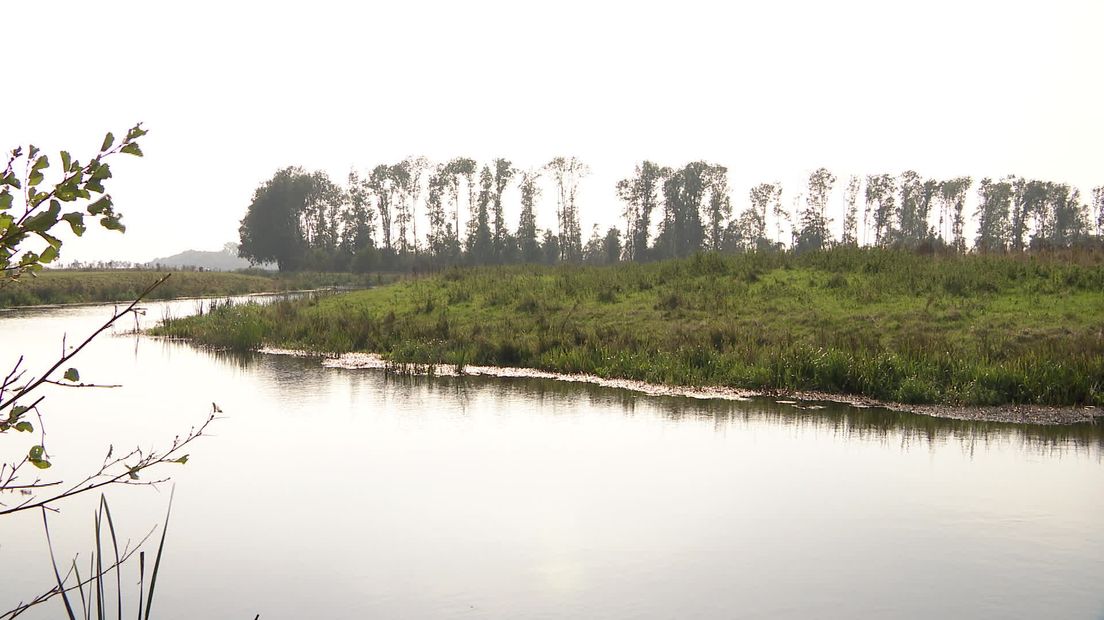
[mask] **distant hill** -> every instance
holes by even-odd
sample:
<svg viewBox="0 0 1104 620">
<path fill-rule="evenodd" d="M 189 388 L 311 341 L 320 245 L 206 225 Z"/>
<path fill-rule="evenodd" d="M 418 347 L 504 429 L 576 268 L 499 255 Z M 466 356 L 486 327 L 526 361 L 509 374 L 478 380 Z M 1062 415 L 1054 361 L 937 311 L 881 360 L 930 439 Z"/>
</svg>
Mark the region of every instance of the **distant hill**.
<svg viewBox="0 0 1104 620">
<path fill-rule="evenodd" d="M 214 251 L 189 250 L 169 256 L 155 259 L 147 262 L 146 266 L 152 267 L 159 266 L 163 268 L 200 268 L 207 270 L 228 271 L 252 267 L 248 261 L 238 256 L 238 245 L 234 243 L 227 243 L 222 250 Z M 275 269 L 275 265 L 262 264 L 255 267 L 265 269 Z"/>
</svg>

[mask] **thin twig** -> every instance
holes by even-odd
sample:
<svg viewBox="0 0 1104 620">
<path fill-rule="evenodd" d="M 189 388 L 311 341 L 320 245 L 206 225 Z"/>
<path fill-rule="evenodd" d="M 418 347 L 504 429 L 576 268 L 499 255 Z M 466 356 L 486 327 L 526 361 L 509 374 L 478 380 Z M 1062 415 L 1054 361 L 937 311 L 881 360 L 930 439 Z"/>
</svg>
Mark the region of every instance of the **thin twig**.
<svg viewBox="0 0 1104 620">
<path fill-rule="evenodd" d="M 116 309 L 114 314 L 70 353 L 65 354 L 39 378 L 19 390 L 16 394 L 0 404 L 0 410 L 6 409 L 19 399 L 42 384 L 60 367 L 75 356 L 96 337 L 111 326 L 122 317 L 133 311 L 137 304 L 155 289 L 167 280 L 173 274 L 169 273 L 163 276 L 149 286 L 121 312 Z"/>
</svg>

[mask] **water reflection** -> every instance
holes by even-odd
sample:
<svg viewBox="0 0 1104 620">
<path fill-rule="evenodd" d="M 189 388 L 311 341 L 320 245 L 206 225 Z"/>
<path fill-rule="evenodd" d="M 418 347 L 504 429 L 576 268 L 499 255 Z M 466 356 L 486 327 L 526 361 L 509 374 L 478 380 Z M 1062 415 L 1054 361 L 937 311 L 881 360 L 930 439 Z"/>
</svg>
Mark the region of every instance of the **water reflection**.
<svg viewBox="0 0 1104 620">
<path fill-rule="evenodd" d="M 81 355 L 81 372 L 125 386 L 93 395 L 61 391 L 49 395 L 50 449 L 59 455 L 57 469 L 99 461 L 109 440 L 119 446 L 148 445 L 186 429 L 216 401 L 226 413 L 186 466 L 171 473 L 179 485 L 160 600 L 168 617 L 451 617 L 871 617 L 1088 617 L 1099 608 L 1099 582 L 1104 573 L 1104 478 L 1100 428 L 1023 426 L 950 420 L 834 405 L 814 411 L 763 399 L 745 402 L 645 395 L 622 389 L 531 378 L 405 376 L 376 371 L 322 368 L 319 360 L 269 355 L 230 355 L 178 343 L 129 336 L 101 339 Z M 87 333 L 111 308 L 58 309 L 7 321 L 5 352 L 31 352 L 39 362 L 56 354 L 60 333 Z M 0 527 L 0 566 L 21 566 L 0 588 L 0 600 L 50 584 L 54 576 L 40 545 L 42 523 L 32 520 Z M 112 510 L 143 529 L 163 518 L 164 497 L 128 489 L 112 496 Z M 55 542 L 64 556 L 88 550 L 86 511 L 68 510 L 58 517 Z"/>
<path fill-rule="evenodd" d="M 617 406 L 629 417 L 641 410 L 657 413 L 672 422 L 688 419 L 697 421 L 710 420 L 717 432 L 766 423 L 860 440 L 898 443 L 901 450 L 924 449 L 956 442 L 969 454 L 998 445 L 1013 446 L 1031 450 L 1041 455 L 1055 456 L 1072 449 L 1104 456 L 1104 425 L 1087 423 L 1068 425 L 1027 425 L 999 422 L 950 419 L 870 407 L 858 407 L 832 402 L 781 403 L 767 397 L 744 400 L 709 399 L 679 396 L 642 395 L 631 390 L 537 378 L 504 378 L 481 376 L 434 376 L 393 373 L 381 370 L 328 368 L 323 371 L 331 375 L 401 387 L 422 389 L 436 395 L 455 399 L 461 408 L 469 395 L 484 394 L 532 400 L 538 405 L 535 409 L 553 416 L 558 409 L 549 405 L 556 402 L 571 403 L 584 402 L 596 406 Z M 300 386 L 321 370 L 319 359 L 280 355 L 230 352 L 199 348 L 203 356 L 244 369 L 264 368 L 272 375 L 274 389 L 282 391 L 288 386 Z"/>
</svg>

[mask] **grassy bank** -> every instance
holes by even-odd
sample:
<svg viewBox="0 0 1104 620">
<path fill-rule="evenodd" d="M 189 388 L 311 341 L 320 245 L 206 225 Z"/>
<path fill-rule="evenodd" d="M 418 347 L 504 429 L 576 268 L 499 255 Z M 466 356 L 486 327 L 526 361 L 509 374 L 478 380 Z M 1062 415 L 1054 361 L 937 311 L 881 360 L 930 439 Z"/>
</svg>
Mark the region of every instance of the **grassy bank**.
<svg viewBox="0 0 1104 620">
<path fill-rule="evenodd" d="M 46 270 L 31 276 L 25 276 L 17 282 L 4 283 L 0 288 L 0 308 L 6 307 L 51 304 L 125 301 L 134 299 L 139 293 L 167 272 L 132 270 L 85 271 L 81 270 Z M 338 286 L 361 288 L 382 280 L 374 275 L 334 274 L 321 273 L 273 274 L 262 272 L 251 273 L 179 271 L 151 293 L 149 299 L 166 299 L 188 297 L 223 296 Z"/>
<path fill-rule="evenodd" d="M 909 403 L 986 404 L 1104 404 L 1104 268 L 1099 254 L 1057 257 L 927 257 L 885 250 L 840 249 L 797 257 L 786 255 L 698 256 L 691 259 L 601 268 L 532 266 L 451 270 L 433 277 L 308 301 L 225 307 L 207 316 L 174 321 L 160 332 L 213 345 L 242 349 L 266 345 L 334 352 L 376 351 L 395 361 L 520 366 L 683 385 L 720 385 L 758 389 L 820 390 Z"/>
</svg>

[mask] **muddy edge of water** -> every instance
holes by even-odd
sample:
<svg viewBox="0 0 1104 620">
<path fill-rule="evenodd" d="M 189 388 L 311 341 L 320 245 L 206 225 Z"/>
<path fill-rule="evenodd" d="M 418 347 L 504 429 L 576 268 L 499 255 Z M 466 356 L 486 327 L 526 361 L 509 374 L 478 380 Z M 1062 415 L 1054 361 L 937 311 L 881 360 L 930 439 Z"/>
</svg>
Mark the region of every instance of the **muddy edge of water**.
<svg viewBox="0 0 1104 620">
<path fill-rule="evenodd" d="M 824 408 L 818 402 L 840 403 L 862 408 L 874 407 L 935 417 L 960 420 L 1048 425 L 1061 424 L 1094 423 L 1104 415 L 1104 408 L 1089 407 L 1060 407 L 1029 405 L 976 406 L 931 405 L 895 403 L 865 397 L 810 391 L 756 391 L 736 388 L 671 386 L 624 379 L 609 379 L 587 374 L 564 374 L 526 368 L 483 366 L 466 366 L 461 370 L 451 365 L 413 364 L 392 364 L 376 353 L 348 353 L 339 355 L 275 348 L 263 348 L 259 353 L 319 358 L 324 367 L 352 369 L 380 369 L 412 374 L 446 376 L 470 375 L 509 378 L 535 378 L 594 384 L 599 386 L 625 389 L 653 396 L 678 396 L 706 399 L 747 400 L 754 398 L 774 398 L 778 402 L 802 409 Z"/>
</svg>

